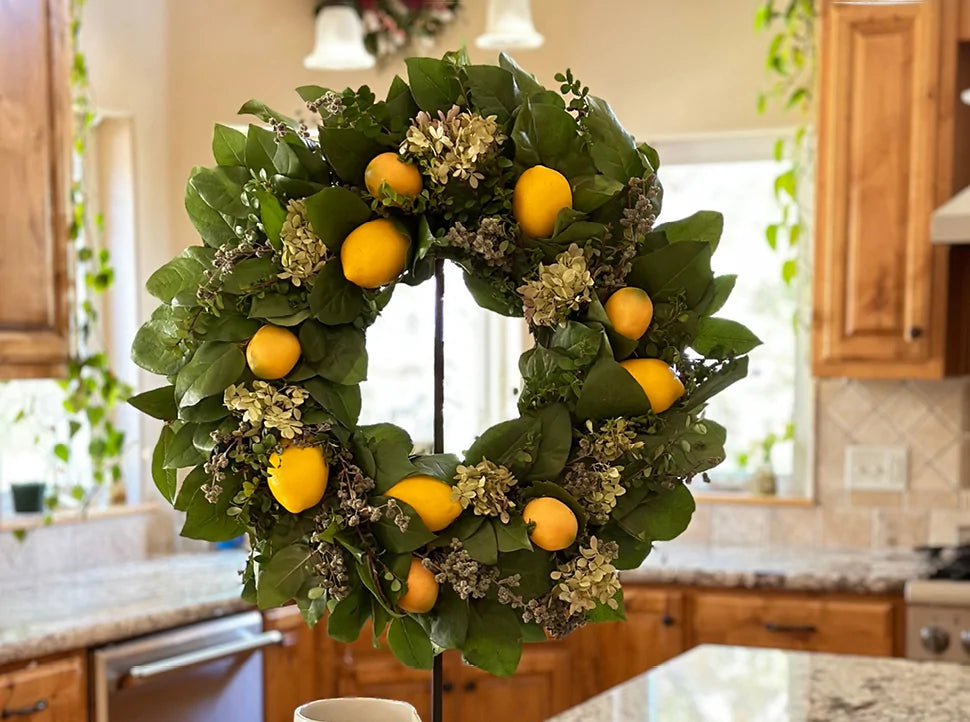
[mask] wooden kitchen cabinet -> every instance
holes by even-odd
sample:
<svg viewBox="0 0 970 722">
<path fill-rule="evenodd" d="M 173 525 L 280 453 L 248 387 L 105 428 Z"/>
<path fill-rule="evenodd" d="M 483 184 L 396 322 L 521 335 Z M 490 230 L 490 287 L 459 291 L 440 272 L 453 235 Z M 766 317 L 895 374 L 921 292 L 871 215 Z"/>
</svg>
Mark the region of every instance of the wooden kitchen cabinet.
<svg viewBox="0 0 970 722">
<path fill-rule="evenodd" d="M 567 641 L 576 646 L 578 659 L 595 660 L 595 664 L 583 664 L 574 681 L 584 699 L 617 685 L 685 651 L 684 596 L 682 592 L 631 585 L 624 587 L 625 622 L 613 622 L 585 626 Z"/>
<path fill-rule="evenodd" d="M 88 719 L 86 675 L 86 658 L 83 652 L 4 667 L 0 667 L 0 718 L 21 720 L 25 722 L 83 722 Z"/>
<path fill-rule="evenodd" d="M 931 211 L 950 197 L 954 190 L 953 161 L 956 131 L 953 121 L 957 92 L 955 77 L 958 49 L 956 34 L 961 0 L 900 4 L 845 4 L 824 0 L 820 4 L 820 78 L 818 101 L 813 337 L 813 369 L 816 376 L 928 378 L 966 371 L 970 358 L 970 334 L 963 320 L 968 301 L 966 291 L 967 249 L 932 246 L 929 235 Z"/>
<path fill-rule="evenodd" d="M 264 722 L 291 722 L 294 710 L 302 704 L 327 696 L 322 689 L 316 662 L 317 658 L 314 631 L 306 625 L 298 608 L 294 606 L 268 610 L 263 613 L 265 630 L 278 630 L 284 635 L 281 645 L 268 647 L 263 650 L 264 680 Z"/>
<path fill-rule="evenodd" d="M 69 340 L 67 262 L 69 213 L 71 108 L 69 82 L 70 57 L 67 0 L 0 0 L 0 197 L 0 241 L 4 250 L 0 259 L 0 378 L 55 376 L 64 372 L 70 348 Z"/>
<path fill-rule="evenodd" d="M 691 644 L 718 644 L 878 656 L 892 656 L 896 651 L 897 628 L 902 616 L 896 601 L 884 599 L 813 597 L 807 595 L 730 592 L 698 592 L 693 598 L 691 606 L 690 633 Z"/>
</svg>

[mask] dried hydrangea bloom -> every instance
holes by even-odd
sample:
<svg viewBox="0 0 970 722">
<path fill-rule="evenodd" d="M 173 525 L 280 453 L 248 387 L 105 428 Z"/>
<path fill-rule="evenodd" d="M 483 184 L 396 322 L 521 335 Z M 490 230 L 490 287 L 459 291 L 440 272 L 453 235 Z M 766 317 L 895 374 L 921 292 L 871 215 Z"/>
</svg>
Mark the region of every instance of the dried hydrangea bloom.
<svg viewBox="0 0 970 722">
<path fill-rule="evenodd" d="M 452 178 L 467 181 L 473 189 L 485 176 L 477 171 L 479 164 L 502 144 L 506 139 L 494 115 L 486 117 L 476 113 L 464 111 L 455 104 L 446 114 L 438 110 L 438 119 L 434 119 L 424 110 L 417 115 L 400 147 L 400 152 L 418 160 L 423 170 L 438 184 L 444 185 Z"/>
<path fill-rule="evenodd" d="M 249 389 L 244 385 L 231 385 L 224 391 L 224 405 L 232 412 L 241 413 L 243 421 L 254 427 L 273 428 L 278 430 L 283 439 L 293 439 L 302 432 L 301 412 L 299 408 L 309 396 L 306 391 L 298 387 L 287 387 L 277 390 L 269 383 L 257 380 L 253 382 L 253 388 Z"/>
<path fill-rule="evenodd" d="M 459 502 L 464 509 L 471 505 L 475 514 L 482 516 L 498 516 L 503 523 L 509 523 L 509 512 L 515 505 L 507 496 L 508 491 L 518 482 L 507 468 L 484 459 L 474 466 L 457 466 L 455 478 L 456 483 L 452 490 L 452 499 Z"/>
<path fill-rule="evenodd" d="M 485 597 L 491 587 L 498 580 L 498 570 L 475 561 L 464 548 L 460 540 L 453 538 L 449 551 L 421 560 L 424 567 L 435 573 L 435 579 L 439 584 L 448 583 L 462 600 L 472 598 L 477 599 Z"/>
<path fill-rule="evenodd" d="M 578 463 L 568 469 L 563 480 L 563 487 L 571 494 L 589 514 L 593 521 L 602 524 L 607 522 L 612 511 L 616 505 L 618 497 L 627 492 L 620 482 L 622 467 L 612 466 L 604 464 L 594 464 L 591 468 Z"/>
<path fill-rule="evenodd" d="M 557 582 L 554 591 L 556 598 L 568 604 L 570 615 L 592 610 L 599 604 L 604 604 L 615 610 L 619 606 L 613 597 L 621 589 L 617 571 L 612 563 L 618 555 L 618 545 L 614 542 L 602 543 L 594 536 L 589 539 L 588 546 L 580 546 L 580 555 L 551 573 L 551 578 Z"/>
<path fill-rule="evenodd" d="M 456 222 L 446 235 L 445 240 L 452 246 L 466 250 L 481 257 L 489 267 L 510 271 L 512 262 L 510 253 L 514 248 L 514 243 L 508 222 L 499 217 L 486 217 L 481 220 L 476 230 L 469 230 L 461 222 Z"/>
<path fill-rule="evenodd" d="M 280 231 L 282 247 L 279 259 L 284 270 L 278 277 L 284 280 L 288 279 L 296 286 L 300 286 L 314 277 L 325 264 L 328 255 L 325 243 L 313 232 L 307 216 L 305 200 L 289 200 L 286 209 L 286 218 Z"/>
<path fill-rule="evenodd" d="M 628 420 L 621 418 L 615 418 L 604 422 L 597 430 L 590 419 L 586 421 L 586 427 L 589 433 L 579 439 L 579 450 L 581 455 L 591 457 L 601 463 L 608 464 L 631 452 L 636 451 L 644 446 L 643 441 L 637 441 L 637 434 Z"/>
<path fill-rule="evenodd" d="M 590 291 L 594 283 L 583 251 L 574 243 L 565 251 L 556 256 L 556 262 L 549 265 L 539 264 L 538 279 L 529 281 L 517 290 L 522 297 L 525 316 L 528 322 L 535 326 L 555 326 L 565 320 L 570 311 L 577 310 L 591 299 Z"/>
</svg>

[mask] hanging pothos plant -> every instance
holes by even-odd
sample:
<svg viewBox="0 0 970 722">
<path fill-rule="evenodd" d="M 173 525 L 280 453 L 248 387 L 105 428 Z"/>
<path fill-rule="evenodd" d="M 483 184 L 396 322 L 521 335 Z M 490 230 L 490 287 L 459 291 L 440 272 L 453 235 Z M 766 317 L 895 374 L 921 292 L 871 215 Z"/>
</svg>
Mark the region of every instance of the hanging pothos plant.
<svg viewBox="0 0 970 722">
<path fill-rule="evenodd" d="M 119 482 L 121 475 L 121 454 L 125 439 L 124 431 L 115 425 L 112 413 L 117 404 L 127 399 L 131 392 L 130 386 L 119 379 L 111 369 L 99 316 L 98 301 L 113 284 L 114 274 L 109 251 L 100 244 L 104 218 L 91 213 L 88 201 L 88 190 L 83 168 L 89 134 L 95 118 L 89 91 L 87 63 L 79 44 L 82 11 L 86 0 L 70 0 L 72 60 L 70 78 L 74 125 L 73 136 L 74 170 L 71 189 L 71 212 L 69 232 L 71 263 L 75 281 L 71 312 L 72 331 L 74 336 L 73 350 L 66 377 L 57 381 L 64 394 L 62 405 L 67 417 L 66 435 L 58 429 L 50 452 L 61 464 L 70 464 L 73 442 L 80 434 L 87 437 L 86 451 L 91 463 L 91 484 L 75 478 L 66 492 L 86 508 L 99 488 L 106 483 Z M 47 523 L 51 520 L 50 513 L 58 506 L 63 489 L 54 487 L 46 497 Z M 31 406 L 26 406 L 15 415 L 17 422 L 39 422 L 31 416 Z"/>
</svg>

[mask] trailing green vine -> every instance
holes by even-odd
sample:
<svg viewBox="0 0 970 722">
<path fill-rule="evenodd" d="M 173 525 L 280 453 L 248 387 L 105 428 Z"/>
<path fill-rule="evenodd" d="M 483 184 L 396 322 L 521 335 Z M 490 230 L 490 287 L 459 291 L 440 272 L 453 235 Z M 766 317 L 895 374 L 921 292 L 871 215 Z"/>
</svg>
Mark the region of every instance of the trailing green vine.
<svg viewBox="0 0 970 722">
<path fill-rule="evenodd" d="M 781 103 L 785 110 L 798 114 L 799 125 L 791 137 L 777 139 L 774 148 L 774 156 L 777 161 L 791 162 L 774 180 L 774 193 L 782 214 L 781 221 L 767 226 L 765 232 L 768 245 L 783 258 L 781 274 L 785 283 L 791 285 L 798 274 L 800 262 L 799 243 L 807 231 L 808 215 L 802 184 L 811 177 L 813 154 L 809 133 L 810 115 L 814 100 L 816 63 L 815 40 L 816 9 L 813 0 L 765 0 L 756 11 L 755 24 L 757 31 L 773 33 L 765 62 L 773 83 L 758 97 L 758 110 L 763 113 L 770 102 Z"/>
<path fill-rule="evenodd" d="M 103 217 L 91 212 L 83 166 L 95 117 L 90 95 L 87 63 L 79 43 L 82 12 L 86 0 L 70 0 L 72 59 L 70 78 L 73 116 L 73 150 L 76 162 L 71 187 L 71 220 L 69 231 L 71 262 L 75 281 L 71 316 L 74 341 L 66 377 L 57 381 L 64 394 L 62 405 L 67 417 L 66 437 L 59 432 L 50 451 L 53 457 L 67 465 L 71 461 L 73 440 L 80 434 L 87 435 L 87 455 L 90 460 L 93 485 L 74 479 L 66 492 L 86 508 L 99 488 L 108 483 L 121 481 L 121 457 L 126 433 L 115 425 L 112 413 L 118 403 L 127 399 L 133 389 L 114 374 L 106 353 L 98 301 L 113 285 L 115 274 L 108 249 L 102 246 Z M 61 489 L 51 488 L 46 500 L 48 516 L 59 504 Z M 15 415 L 18 422 L 42 420 L 36 418 L 29 403 Z"/>
</svg>

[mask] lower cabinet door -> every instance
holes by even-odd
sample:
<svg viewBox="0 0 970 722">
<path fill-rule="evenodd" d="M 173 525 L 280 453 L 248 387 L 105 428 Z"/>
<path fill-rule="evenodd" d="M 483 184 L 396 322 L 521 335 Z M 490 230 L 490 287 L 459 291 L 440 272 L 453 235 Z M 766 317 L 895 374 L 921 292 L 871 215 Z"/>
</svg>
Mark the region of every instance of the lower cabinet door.
<svg viewBox="0 0 970 722">
<path fill-rule="evenodd" d="M 693 643 L 698 644 L 708 643 L 880 656 L 891 656 L 894 651 L 895 607 L 890 600 L 837 600 L 804 596 L 777 596 L 737 594 L 697 593 L 693 605 Z"/>
<path fill-rule="evenodd" d="M 86 657 L 83 651 L 61 657 L 4 668 L 0 673 L 0 718 L 29 722 L 85 722 L 88 718 L 86 693 Z"/>
<path fill-rule="evenodd" d="M 265 630 L 279 630 L 283 635 L 283 642 L 278 646 L 267 647 L 263 651 L 264 679 L 264 722 L 291 722 L 294 710 L 300 705 L 325 696 L 319 682 L 320 674 L 316 666 L 315 633 L 304 621 L 297 606 L 288 606 L 263 612 Z"/>
</svg>

